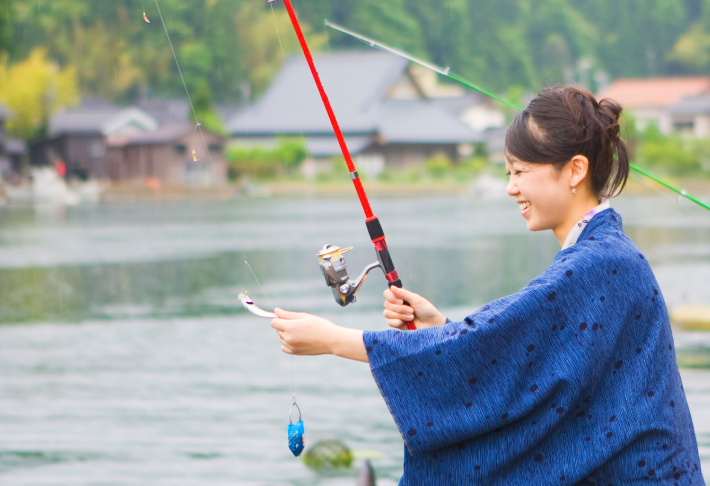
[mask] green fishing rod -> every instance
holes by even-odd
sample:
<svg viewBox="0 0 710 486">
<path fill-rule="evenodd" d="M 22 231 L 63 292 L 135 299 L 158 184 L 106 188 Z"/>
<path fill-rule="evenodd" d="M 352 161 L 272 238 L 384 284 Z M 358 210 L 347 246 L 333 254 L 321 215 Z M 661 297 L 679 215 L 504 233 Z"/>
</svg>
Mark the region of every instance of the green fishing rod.
<svg viewBox="0 0 710 486">
<path fill-rule="evenodd" d="M 510 102 L 505 100 L 490 92 L 477 86 L 470 82 L 452 73 L 450 68 L 442 68 L 435 65 L 416 58 L 400 50 L 381 43 L 326 20 L 325 25 L 333 29 L 358 39 L 372 47 L 376 47 L 396 55 L 451 79 L 467 87 L 477 91 L 517 111 L 523 112 L 522 108 Z M 689 195 L 685 190 L 681 190 L 663 181 L 630 163 L 631 169 L 675 192 L 681 196 L 702 207 L 710 212 L 710 206 Z"/>
</svg>

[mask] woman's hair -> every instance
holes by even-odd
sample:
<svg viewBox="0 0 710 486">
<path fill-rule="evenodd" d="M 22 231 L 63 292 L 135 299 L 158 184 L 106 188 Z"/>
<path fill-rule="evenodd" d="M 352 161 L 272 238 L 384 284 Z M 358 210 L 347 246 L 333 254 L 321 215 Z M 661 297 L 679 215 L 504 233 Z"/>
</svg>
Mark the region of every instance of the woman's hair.
<svg viewBox="0 0 710 486">
<path fill-rule="evenodd" d="M 560 171 L 575 155 L 584 155 L 589 161 L 588 175 L 591 179 L 591 189 L 598 197 L 614 197 L 624 189 L 629 173 L 629 156 L 626 144 L 620 137 L 619 119 L 622 109 L 620 104 L 609 98 L 597 102 L 593 95 L 585 89 L 570 87 L 552 87 L 543 89 L 515 119 L 507 132 L 505 143 L 506 157 L 513 157 L 519 161 L 540 164 L 552 164 Z"/>
</svg>

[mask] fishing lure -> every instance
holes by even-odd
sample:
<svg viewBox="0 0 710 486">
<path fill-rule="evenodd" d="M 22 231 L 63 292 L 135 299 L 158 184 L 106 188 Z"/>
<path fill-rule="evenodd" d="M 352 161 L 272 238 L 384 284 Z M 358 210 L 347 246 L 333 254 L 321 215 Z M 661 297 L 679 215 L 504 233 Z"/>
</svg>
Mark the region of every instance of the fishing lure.
<svg viewBox="0 0 710 486">
<path fill-rule="evenodd" d="M 150 24 L 151 23 L 149 19 L 148 19 L 146 14 L 144 11 L 143 15 L 143 19 L 144 19 L 146 23 Z"/>
<path fill-rule="evenodd" d="M 262 309 L 255 305 L 253 301 L 248 296 L 246 291 L 242 294 L 241 292 L 238 296 L 238 298 L 246 309 L 253 314 L 259 317 L 268 318 L 273 318 L 271 319 L 278 317 L 273 312 L 269 312 Z"/>
<path fill-rule="evenodd" d="M 296 401 L 296 393 L 293 394 L 293 399 L 289 413 L 288 438 L 289 448 L 295 457 L 299 457 L 305 448 L 304 428 L 304 424 L 302 420 L 301 411 Z M 296 424 L 293 424 L 292 417 L 292 413 L 294 405 L 298 410 L 299 414 L 299 418 Z"/>
<path fill-rule="evenodd" d="M 197 162 L 197 157 L 196 152 L 194 149 L 192 152 L 193 161 L 196 162 Z"/>
<path fill-rule="evenodd" d="M 299 457 L 305 448 L 305 442 L 304 435 L 305 431 L 300 408 L 296 400 L 296 395 L 294 391 L 291 407 L 289 411 L 288 440 L 289 448 L 295 457 Z M 248 296 L 246 291 L 238 295 L 238 298 L 246 309 L 253 314 L 259 317 L 270 318 L 275 318 L 276 314 L 264 310 L 255 305 L 253 301 Z M 292 414 L 294 405 L 298 411 L 299 415 L 298 421 L 294 424 L 292 418 Z"/>
</svg>

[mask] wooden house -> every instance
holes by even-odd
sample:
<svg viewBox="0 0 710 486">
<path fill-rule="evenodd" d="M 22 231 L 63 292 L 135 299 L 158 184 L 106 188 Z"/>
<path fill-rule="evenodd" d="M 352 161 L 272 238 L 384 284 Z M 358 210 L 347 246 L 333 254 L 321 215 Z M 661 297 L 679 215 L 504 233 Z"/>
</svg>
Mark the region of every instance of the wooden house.
<svg viewBox="0 0 710 486">
<path fill-rule="evenodd" d="M 437 98 L 457 97 L 460 93 L 439 89 L 434 92 L 416 71 L 410 71 L 407 61 L 388 53 L 378 52 L 341 52 L 315 55 L 315 64 L 357 167 L 368 175 L 375 175 L 386 167 L 404 167 L 422 165 L 429 156 L 443 154 L 455 161 L 472 153 L 472 144 L 483 141 L 481 132 L 474 129 L 457 115 L 467 107 L 450 108 L 451 100 L 446 103 L 437 103 Z M 341 152 L 306 62 L 300 55 L 289 60 L 260 100 L 233 116 L 227 123 L 227 129 L 236 144 L 271 146 L 282 136 L 303 137 L 309 157 L 308 162 L 327 161 Z M 479 105 L 481 98 L 472 96 L 462 101 Z"/>
<path fill-rule="evenodd" d="M 166 125 L 153 131 L 130 136 L 116 135 L 107 138 L 108 154 L 107 176 L 114 183 L 120 184 L 145 185 L 152 187 L 217 187 L 227 183 L 227 175 L 223 137 L 203 128 L 201 134 L 192 124 L 186 123 Z"/>
</svg>

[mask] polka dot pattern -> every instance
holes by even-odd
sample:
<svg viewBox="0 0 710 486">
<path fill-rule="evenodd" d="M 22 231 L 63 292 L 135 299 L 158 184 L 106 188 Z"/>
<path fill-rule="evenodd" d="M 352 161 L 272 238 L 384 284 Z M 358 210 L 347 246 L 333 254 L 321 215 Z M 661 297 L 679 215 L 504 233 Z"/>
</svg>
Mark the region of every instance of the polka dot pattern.
<svg viewBox="0 0 710 486">
<path fill-rule="evenodd" d="M 492 484 L 491 478 L 506 477 L 507 484 L 592 484 L 599 486 L 624 484 L 616 470 L 635 483 L 673 480 L 684 486 L 704 483 L 694 465 L 699 462 L 692 435 L 692 425 L 674 358 L 672 339 L 661 294 L 646 259 L 623 234 L 621 219 L 613 210 L 604 210 L 589 221 L 580 239 L 599 243 L 573 246 L 560 252 L 548 270 L 516 294 L 489 303 L 461 321 L 448 321 L 445 326 L 414 332 L 366 331 L 363 337 L 373 375 L 406 442 L 404 484 L 419 484 L 422 477 L 432 484 Z M 491 440 L 506 447 L 490 448 Z M 638 433 L 644 426 L 650 433 Z M 639 446 L 627 447 L 636 440 Z"/>
</svg>

